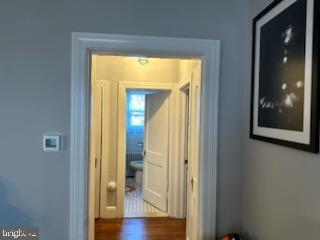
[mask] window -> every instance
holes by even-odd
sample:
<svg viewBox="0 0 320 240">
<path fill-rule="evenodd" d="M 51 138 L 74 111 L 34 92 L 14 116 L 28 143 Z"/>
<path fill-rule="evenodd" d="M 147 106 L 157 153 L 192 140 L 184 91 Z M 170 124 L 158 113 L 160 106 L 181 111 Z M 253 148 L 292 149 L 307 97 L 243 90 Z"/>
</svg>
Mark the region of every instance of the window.
<svg viewBox="0 0 320 240">
<path fill-rule="evenodd" d="M 143 128 L 144 126 L 145 105 L 145 95 L 139 94 L 128 94 L 128 102 L 127 106 L 128 110 L 127 116 L 128 116 L 127 120 L 127 124 L 129 128 L 133 129 L 137 128 Z"/>
</svg>

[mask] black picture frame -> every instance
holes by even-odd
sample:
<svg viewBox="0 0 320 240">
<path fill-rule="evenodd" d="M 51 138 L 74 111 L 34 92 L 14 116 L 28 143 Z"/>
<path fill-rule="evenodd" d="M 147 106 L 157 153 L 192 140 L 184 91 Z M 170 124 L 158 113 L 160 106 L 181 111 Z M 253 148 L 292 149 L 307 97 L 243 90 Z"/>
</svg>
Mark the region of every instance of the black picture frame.
<svg viewBox="0 0 320 240">
<path fill-rule="evenodd" d="M 319 153 L 319 88 L 318 81 L 319 75 L 318 71 L 319 41 L 319 33 L 320 29 L 319 21 L 320 1 L 316 0 L 275 0 L 253 19 L 252 46 L 252 70 L 250 128 L 250 138 L 314 153 Z M 277 34 L 278 29 L 285 23 L 286 19 L 293 19 L 294 13 L 299 12 L 299 6 L 306 5 L 305 22 L 305 49 L 304 62 L 297 60 L 299 67 L 303 66 L 304 74 L 309 71 L 309 78 L 305 77 L 302 83 L 295 82 L 297 86 L 304 89 L 296 91 L 302 93 L 302 97 L 296 97 L 294 92 L 292 95 L 295 101 L 303 101 L 295 107 L 290 100 L 290 96 L 286 98 L 280 98 L 287 95 L 281 92 L 281 89 L 274 91 L 275 86 L 282 86 L 282 91 L 287 91 L 287 84 L 282 84 L 283 80 L 288 74 L 283 74 L 283 67 L 271 60 L 276 58 L 280 51 L 278 47 L 279 37 L 275 36 L 274 40 L 269 38 L 267 42 L 268 33 L 273 33 L 272 29 L 274 26 L 274 33 Z M 302 42 L 301 34 L 299 39 L 290 46 L 297 52 L 302 52 L 301 42 Z M 295 28 L 289 26 L 284 36 L 284 46 L 287 42 Z M 288 104 L 292 109 L 286 110 L 285 117 L 279 117 L 282 112 L 283 105 L 288 108 Z M 267 86 L 266 94 L 271 100 L 266 101 L 267 97 L 262 97 L 263 88 L 261 86 Z M 276 13 L 278 7 L 279 13 L 267 21 L 268 15 Z M 265 70 L 259 65 L 266 62 L 272 63 L 268 67 L 264 66 Z M 307 70 L 308 66 L 306 64 L 312 60 L 311 69 Z M 284 54 L 288 54 L 287 49 L 280 47 Z M 283 57 L 283 63 L 287 63 L 288 57 Z M 279 10 L 290 3 L 293 3 L 283 10 Z M 302 31 L 298 32 L 299 28 L 297 26 L 297 38 Z M 269 78 L 264 77 L 263 73 L 269 74 Z M 270 50 L 265 48 L 270 43 Z M 291 68 L 286 66 L 286 73 Z M 310 86 L 308 93 L 305 86 Z M 306 96 L 309 96 L 309 100 L 305 102 Z M 285 16 L 292 14 L 291 18 Z M 297 68 L 291 69 L 297 72 Z M 310 23 L 314 24 L 310 28 Z M 298 71 L 299 75 L 303 71 Z M 312 44 L 309 43 L 312 38 Z M 262 20 L 266 22 L 262 24 Z M 270 75 L 267 71 L 270 70 Z M 293 86 L 290 81 L 290 86 Z"/>
</svg>

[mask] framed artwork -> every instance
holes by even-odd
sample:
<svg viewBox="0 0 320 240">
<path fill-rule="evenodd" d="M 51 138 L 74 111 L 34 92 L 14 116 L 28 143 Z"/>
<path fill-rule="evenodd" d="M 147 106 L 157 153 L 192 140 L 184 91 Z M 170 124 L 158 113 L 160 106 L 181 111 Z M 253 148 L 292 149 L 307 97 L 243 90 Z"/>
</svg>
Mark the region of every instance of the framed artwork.
<svg viewBox="0 0 320 240">
<path fill-rule="evenodd" d="M 251 102 L 251 123 L 250 138 L 299 149 L 315 153 L 319 153 L 318 82 L 318 47 L 320 26 L 319 21 L 319 0 L 276 0 L 258 15 L 253 21 L 252 81 Z"/>
</svg>

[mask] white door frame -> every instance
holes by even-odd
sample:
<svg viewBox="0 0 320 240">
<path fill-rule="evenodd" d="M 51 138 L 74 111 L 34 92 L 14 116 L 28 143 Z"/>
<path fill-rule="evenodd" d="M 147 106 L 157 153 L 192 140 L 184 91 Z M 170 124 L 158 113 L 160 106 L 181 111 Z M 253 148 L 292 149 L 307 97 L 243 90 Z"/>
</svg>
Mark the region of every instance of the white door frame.
<svg viewBox="0 0 320 240">
<path fill-rule="evenodd" d="M 94 219 L 94 213 L 89 211 L 89 169 L 90 119 L 91 115 L 90 100 L 91 95 L 90 76 L 90 51 L 103 51 L 108 53 L 156 54 L 163 56 L 193 56 L 202 58 L 202 89 L 201 104 L 200 155 L 199 204 L 199 239 L 215 239 L 216 233 L 217 176 L 218 118 L 219 77 L 220 59 L 220 40 L 209 40 L 174 38 L 153 37 L 86 33 L 72 33 L 71 96 L 71 125 L 70 148 L 70 185 L 69 240 L 88 240 L 92 233 L 88 229 L 90 221 Z"/>
<path fill-rule="evenodd" d="M 175 150 L 174 145 L 175 139 L 175 133 L 174 129 L 176 126 L 176 122 L 174 118 L 174 113 L 175 109 L 173 105 L 175 101 L 175 92 L 174 92 L 176 84 L 168 83 L 142 82 L 133 82 L 119 81 L 119 90 L 118 101 L 119 105 L 118 118 L 118 145 L 117 174 L 118 196 L 117 201 L 118 217 L 121 218 L 124 216 L 124 208 L 125 186 L 125 173 L 126 165 L 125 167 L 126 147 L 126 128 L 127 130 L 126 122 L 126 90 L 136 90 L 140 89 L 147 90 L 162 90 L 170 92 L 169 99 L 169 104 L 170 118 L 169 123 L 170 127 L 169 136 L 169 145 L 174 146 L 169 148 L 169 177 L 168 181 L 170 184 L 170 176 L 174 175 L 176 169 L 173 165 L 173 161 L 172 160 L 175 156 Z M 169 205 L 170 207 L 171 202 L 174 202 L 177 197 L 177 190 L 178 186 L 176 183 L 174 187 L 175 188 L 169 187 L 168 191 Z M 168 212 L 169 216 L 175 216 L 175 212 L 170 212 L 170 208 L 168 207 Z"/>
<path fill-rule="evenodd" d="M 186 145 L 186 140 L 188 145 L 189 141 L 190 135 L 189 133 L 188 139 L 186 139 L 186 113 L 187 105 L 186 94 L 186 90 L 189 89 L 190 91 L 191 84 L 191 80 L 188 80 L 178 85 L 178 94 L 177 98 L 179 107 L 178 106 L 179 113 L 178 111 L 179 116 L 178 120 L 179 126 L 179 136 L 178 134 L 179 139 L 178 142 L 180 143 L 178 155 L 178 159 L 182 160 L 183 164 L 180 168 L 180 179 L 183 179 L 182 184 L 183 185 L 180 185 L 179 193 L 182 198 L 180 203 L 182 204 L 182 208 L 180 208 L 181 213 L 180 211 L 181 216 L 186 217 L 187 215 L 187 200 L 188 196 L 187 192 L 188 186 L 187 172 L 185 166 L 185 154 L 186 148 L 190 147 Z M 190 115 L 190 94 L 189 96 L 189 107 L 188 105 L 189 117 Z"/>
</svg>

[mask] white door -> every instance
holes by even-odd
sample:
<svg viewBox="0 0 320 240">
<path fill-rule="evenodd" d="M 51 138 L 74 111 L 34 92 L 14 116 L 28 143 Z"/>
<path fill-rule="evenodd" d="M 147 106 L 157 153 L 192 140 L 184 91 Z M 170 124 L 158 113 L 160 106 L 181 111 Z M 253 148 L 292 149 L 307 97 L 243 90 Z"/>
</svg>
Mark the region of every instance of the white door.
<svg viewBox="0 0 320 240">
<path fill-rule="evenodd" d="M 92 132 L 93 136 L 92 143 L 91 142 L 92 146 L 94 152 L 92 158 L 93 163 L 94 161 L 95 171 L 95 187 L 94 185 L 95 191 L 94 203 L 95 205 L 95 218 L 99 218 L 100 216 L 100 188 L 101 182 L 100 184 L 101 174 L 101 146 L 102 114 L 102 101 L 101 103 L 102 95 L 102 86 L 93 86 L 93 94 L 92 115 L 93 113 L 92 120 L 93 121 L 92 128 Z"/>
<path fill-rule="evenodd" d="M 160 93 L 146 95 L 146 106 L 145 110 L 146 114 L 145 125 L 145 148 L 143 188 L 143 196 L 144 200 L 150 203 L 162 211 L 167 212 L 167 198 L 168 176 L 168 161 L 169 145 L 168 147 L 169 139 L 169 92 L 162 92 Z"/>
<path fill-rule="evenodd" d="M 189 142 L 189 158 L 187 178 L 187 193 L 188 197 L 187 204 L 187 240 L 196 240 L 199 238 L 198 235 L 199 229 L 198 231 L 199 197 L 199 140 L 200 118 L 200 72 L 198 78 L 196 77 L 197 75 L 193 74 L 193 78 L 191 82 L 190 91 L 190 107 Z"/>
<path fill-rule="evenodd" d="M 101 87 L 96 85 L 92 85 L 92 110 L 91 115 L 90 150 L 90 160 L 89 169 L 90 173 L 89 176 L 89 200 L 88 198 L 89 203 L 88 220 L 88 239 L 94 239 L 94 218 L 99 218 L 99 206 L 100 184 L 100 167 L 100 162 L 101 130 L 101 100 L 100 102 L 101 96 Z"/>
</svg>

